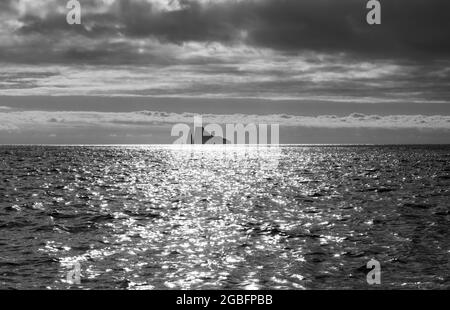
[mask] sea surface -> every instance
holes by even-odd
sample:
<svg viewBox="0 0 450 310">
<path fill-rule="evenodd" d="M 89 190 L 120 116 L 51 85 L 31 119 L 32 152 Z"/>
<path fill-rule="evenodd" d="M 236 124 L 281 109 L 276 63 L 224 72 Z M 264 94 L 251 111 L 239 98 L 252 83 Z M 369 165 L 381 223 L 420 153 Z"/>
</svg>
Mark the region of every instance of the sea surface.
<svg viewBox="0 0 450 310">
<path fill-rule="evenodd" d="M 279 148 L 192 146 L 185 148 L 178 146 L 0 146 L 0 289 L 292 289 L 450 289 L 450 146 L 284 146 Z M 370 286 L 365 279 L 369 270 L 365 265 L 372 259 L 378 260 L 381 268 L 381 284 Z M 77 264 L 81 267 L 80 284 L 68 281 L 67 277 Z"/>
</svg>

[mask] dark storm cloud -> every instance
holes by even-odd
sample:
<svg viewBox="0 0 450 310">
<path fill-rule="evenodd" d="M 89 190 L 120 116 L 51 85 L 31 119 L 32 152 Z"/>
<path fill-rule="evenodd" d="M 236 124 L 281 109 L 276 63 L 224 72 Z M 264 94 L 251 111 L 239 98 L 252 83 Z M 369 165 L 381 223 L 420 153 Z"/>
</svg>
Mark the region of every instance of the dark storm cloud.
<svg viewBox="0 0 450 310">
<path fill-rule="evenodd" d="M 181 43 L 187 41 L 198 41 L 202 42 L 206 41 L 229 42 L 236 40 L 239 32 L 245 25 L 245 20 L 243 14 L 240 10 L 242 4 L 238 3 L 227 5 L 227 3 L 204 5 L 194 1 L 181 1 L 182 7 L 178 10 L 159 12 L 152 11 L 150 4 L 141 8 L 129 1 L 123 1 L 120 13 L 124 23 L 126 33 L 131 36 L 155 36 L 161 40 L 177 43 Z"/>
<path fill-rule="evenodd" d="M 188 41 L 208 42 L 229 42 L 237 39 L 237 35 L 246 22 L 239 12 L 240 4 L 229 5 L 225 3 L 219 4 L 204 5 L 194 1 L 180 1 L 180 8 L 176 10 L 158 10 L 152 2 L 122 0 L 115 3 L 107 12 L 95 13 L 95 3 L 90 2 L 86 7 L 83 2 L 83 23 L 79 26 L 68 25 L 64 16 L 56 12 L 44 17 L 31 14 L 23 16 L 20 20 L 24 25 L 16 32 L 21 35 L 36 34 L 55 35 L 65 33 L 79 34 L 88 37 L 106 37 L 117 36 L 131 38 L 142 38 L 153 37 L 164 42 L 181 43 Z"/>
<path fill-rule="evenodd" d="M 99 13 L 94 9 L 99 7 L 101 2 L 91 0 L 83 2 L 83 25 L 77 27 L 67 25 L 65 17 L 55 12 L 46 16 L 26 15 L 21 18 L 23 26 L 16 32 L 21 35 L 32 34 L 56 35 L 63 33 L 76 33 L 83 36 L 104 38 L 118 36 L 129 38 L 156 38 L 161 41 L 179 44 L 187 41 L 232 43 L 243 42 L 252 46 L 269 48 L 284 52 L 295 52 L 307 50 L 323 52 L 344 52 L 365 57 L 398 58 L 420 57 L 447 58 L 450 53 L 450 0 L 396 0 L 382 1 L 382 25 L 370 26 L 365 22 L 366 12 L 366 0 L 279 0 L 203 2 L 199 1 L 179 0 L 177 10 L 160 10 L 153 4 L 145 1 L 129 0 L 118 1 L 106 12 Z"/>
<path fill-rule="evenodd" d="M 249 41 L 253 44 L 277 49 L 293 51 L 307 49 L 325 52 L 347 52 L 357 54 L 364 54 L 382 57 L 391 56 L 447 56 L 450 51 L 450 20 L 447 15 L 450 10 L 450 2 L 443 0 L 422 1 L 418 0 L 407 1 L 399 0 L 382 1 L 382 25 L 369 26 L 365 19 L 367 11 L 365 7 L 366 1 L 354 0 L 341 1 L 325 0 L 315 0 L 313 1 L 264 1 L 251 12 L 253 19 L 253 27 L 249 27 Z"/>
<path fill-rule="evenodd" d="M 154 0 L 82 0 L 82 25 L 68 25 L 66 21 L 66 1 L 58 0 L 35 1 L 16 0 L 2 3 L 0 26 L 0 60 L 6 78 L 0 81 L 0 93 L 11 95 L 83 94 L 88 95 L 189 96 L 195 97 L 262 98 L 372 102 L 449 102 L 450 62 L 450 0 L 382 0 L 382 25 L 371 26 L 366 23 L 366 0 Z M 17 70 L 47 72 L 52 65 L 61 72 L 56 76 L 44 76 L 29 79 L 15 76 Z"/>
</svg>

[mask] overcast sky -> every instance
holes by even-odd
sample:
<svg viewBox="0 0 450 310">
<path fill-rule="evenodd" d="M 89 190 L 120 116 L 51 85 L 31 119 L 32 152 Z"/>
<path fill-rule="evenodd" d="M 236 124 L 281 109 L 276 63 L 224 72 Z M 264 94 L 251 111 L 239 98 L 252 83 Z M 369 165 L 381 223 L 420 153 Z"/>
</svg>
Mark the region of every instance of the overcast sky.
<svg viewBox="0 0 450 310">
<path fill-rule="evenodd" d="M 281 143 L 450 143 L 450 0 L 382 0 L 382 24 L 374 26 L 366 23 L 366 0 L 80 0 L 82 7 L 82 25 L 68 25 L 66 21 L 66 0 L 1 0 L 0 5 L 0 143 L 171 143 L 170 130 L 174 123 L 183 122 L 192 123 L 193 113 L 202 113 L 209 122 L 275 122 L 281 124 Z"/>
</svg>

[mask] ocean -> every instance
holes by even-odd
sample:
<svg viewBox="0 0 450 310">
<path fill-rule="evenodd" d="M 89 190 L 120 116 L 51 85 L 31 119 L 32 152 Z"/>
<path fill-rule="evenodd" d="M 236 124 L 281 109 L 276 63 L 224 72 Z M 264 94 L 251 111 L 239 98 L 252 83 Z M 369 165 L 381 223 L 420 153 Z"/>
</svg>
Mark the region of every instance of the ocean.
<svg viewBox="0 0 450 310">
<path fill-rule="evenodd" d="M 450 146 L 282 146 L 278 148 L 238 147 L 225 150 L 219 146 L 153 146 L 0 146 L 0 289 L 264 289 L 450 289 Z M 381 284 L 369 286 L 367 263 L 373 259 L 380 263 Z M 80 282 L 74 284 L 66 278 L 77 263 L 80 269 Z"/>
</svg>

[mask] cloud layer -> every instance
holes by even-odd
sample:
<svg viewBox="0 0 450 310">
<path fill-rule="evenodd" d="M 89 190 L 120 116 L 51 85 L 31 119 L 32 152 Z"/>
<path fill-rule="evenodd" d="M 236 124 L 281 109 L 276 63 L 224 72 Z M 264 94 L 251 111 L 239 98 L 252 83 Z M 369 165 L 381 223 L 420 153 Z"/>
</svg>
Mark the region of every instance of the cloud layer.
<svg viewBox="0 0 450 310">
<path fill-rule="evenodd" d="M 177 137 L 171 137 L 171 130 L 174 125 L 180 123 L 193 127 L 194 113 L 171 113 L 156 111 L 122 112 L 52 111 L 20 111 L 9 108 L 0 108 L 0 144 L 24 143 L 25 144 L 143 144 L 155 143 L 172 144 Z M 203 114 L 203 125 L 214 123 L 222 125 L 227 124 L 280 124 L 280 143 L 427 143 L 450 143 L 450 116 L 436 115 L 432 116 L 420 115 L 368 115 L 360 113 L 353 113 L 346 116 L 323 115 L 315 116 L 300 116 L 284 114 L 266 115 L 231 114 L 227 115 L 211 114 Z"/>
<path fill-rule="evenodd" d="M 269 48 L 285 52 L 291 52 L 308 50 L 326 52 L 344 52 L 362 56 L 367 55 L 379 57 L 436 57 L 447 59 L 450 52 L 450 22 L 448 18 L 450 3 L 445 0 L 413 0 L 407 1 L 399 0 L 383 1 L 382 6 L 382 25 L 374 27 L 365 22 L 366 9 L 364 0 L 336 0 L 235 0 L 229 1 L 165 0 L 87 0 L 81 1 L 83 10 L 83 24 L 77 27 L 67 25 L 65 18 L 66 10 L 64 1 L 50 0 L 38 4 L 34 1 L 19 0 L 3 3 L 3 10 L 11 17 L 4 22 L 8 30 L 13 32 L 15 36 L 33 42 L 33 37 L 45 36 L 49 39 L 71 35 L 75 44 L 64 43 L 74 46 L 80 38 L 86 39 L 85 43 L 94 43 L 88 40 L 94 38 L 104 47 L 82 46 L 74 50 L 56 50 L 47 45 L 54 54 L 59 54 L 64 60 L 84 61 L 90 58 L 99 60 L 116 54 L 127 56 L 126 51 L 121 49 L 130 45 L 109 40 L 114 38 L 145 39 L 152 38 L 162 42 L 181 44 L 188 42 L 217 42 L 227 44 L 244 44 L 250 46 Z M 10 57 L 20 59 L 20 55 L 11 54 Z M 41 48 L 46 48 L 43 41 Z"/>
<path fill-rule="evenodd" d="M 50 128 L 56 130 L 60 128 L 90 128 L 94 127 L 113 128 L 121 125 L 125 131 L 127 128 L 158 125 L 164 126 L 178 123 L 193 124 L 195 113 L 169 113 L 157 111 L 145 111 L 120 113 L 104 112 L 79 112 L 63 111 L 59 112 L 41 111 L 16 111 L 9 109 L 0 109 L 0 129 L 8 131 Z M 211 123 L 222 124 L 235 124 L 239 123 L 246 124 L 252 123 L 257 124 L 279 124 L 279 126 L 325 128 L 385 128 L 389 129 L 406 128 L 421 128 L 450 130 L 450 116 L 437 115 L 433 116 L 415 115 L 391 115 L 387 116 L 369 115 L 358 113 L 353 113 L 347 116 L 323 115 L 314 117 L 308 116 L 299 116 L 283 114 L 277 115 L 251 115 L 237 114 L 223 115 L 207 114 L 201 115 L 205 124 Z"/>
<path fill-rule="evenodd" d="M 365 102 L 390 101 L 450 102 L 450 20 L 448 16 L 450 4 L 447 0 L 402 0 L 382 1 L 382 25 L 370 27 L 365 21 L 366 12 L 365 1 L 357 0 L 214 0 L 82 0 L 82 25 L 67 25 L 66 20 L 66 2 L 57 0 L 37 1 L 3 1 L 0 13 L 0 62 L 3 69 L 0 75 L 0 95 L 54 95 L 143 96 L 289 98 L 293 99 L 354 100 Z"/>
</svg>

